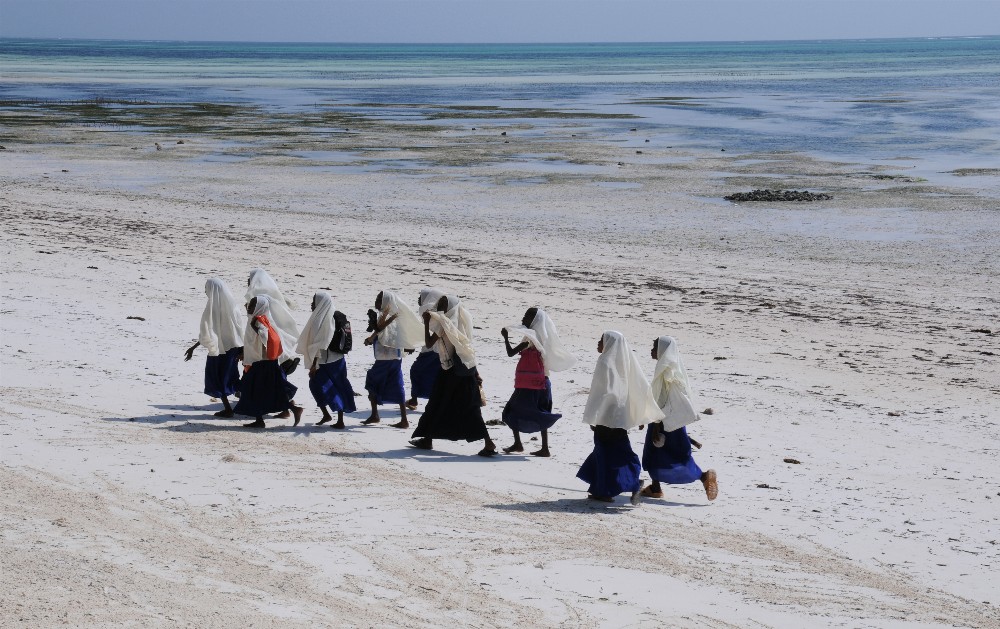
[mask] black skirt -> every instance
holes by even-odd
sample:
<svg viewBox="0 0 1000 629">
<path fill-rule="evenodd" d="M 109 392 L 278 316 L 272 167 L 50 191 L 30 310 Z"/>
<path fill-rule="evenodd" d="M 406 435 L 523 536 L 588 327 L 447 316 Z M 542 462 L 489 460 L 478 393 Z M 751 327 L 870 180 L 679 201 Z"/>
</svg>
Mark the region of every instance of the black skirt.
<svg viewBox="0 0 1000 629">
<path fill-rule="evenodd" d="M 255 417 L 261 417 L 266 414 L 283 412 L 291 408 L 290 401 L 298 389 L 289 383 L 277 360 L 261 360 L 253 363 L 241 380 L 240 385 L 241 396 L 233 410 L 237 414 Z"/>
<path fill-rule="evenodd" d="M 445 439 L 453 441 L 464 440 L 470 442 L 488 438 L 488 432 L 482 416 L 478 374 L 476 368 L 457 370 L 453 368 L 442 371 L 438 374 L 424 411 L 413 434 L 413 438 Z M 461 376 L 458 371 L 464 372 Z"/>
</svg>

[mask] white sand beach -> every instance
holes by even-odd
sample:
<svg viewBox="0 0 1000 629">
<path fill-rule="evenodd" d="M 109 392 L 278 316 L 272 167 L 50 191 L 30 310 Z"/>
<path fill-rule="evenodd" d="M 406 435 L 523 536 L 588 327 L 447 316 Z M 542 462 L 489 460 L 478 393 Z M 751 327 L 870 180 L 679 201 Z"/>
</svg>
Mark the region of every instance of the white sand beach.
<svg viewBox="0 0 1000 629">
<path fill-rule="evenodd" d="M 905 160 L 866 165 L 826 162 L 793 153 L 751 155 L 650 147 L 578 137 L 499 136 L 500 127 L 410 133 L 379 159 L 413 160 L 429 144 L 442 156 L 474 160 L 476 152 L 561 153 L 571 165 L 536 182 L 539 166 L 515 162 L 359 170 L 310 165 L 280 149 L 209 160 L 226 149 L 208 137 L 167 137 L 66 127 L 21 133 L 0 152 L 0 212 L 2 216 L 2 387 L 0 391 L 0 627 L 244 626 L 557 627 L 1000 627 L 1000 324 L 997 174 L 909 179 Z M 206 277 L 222 276 L 238 296 L 252 267 L 267 268 L 306 320 L 312 292 L 325 287 L 359 330 L 378 290 L 392 288 L 415 305 L 418 289 L 431 284 L 458 293 L 472 313 L 491 421 L 512 392 L 515 360 L 506 357 L 499 331 L 535 304 L 549 311 L 579 363 L 552 378 L 556 409 L 564 415 L 549 434 L 554 457 L 473 457 L 479 445 L 436 441 L 433 452 L 409 448 L 406 434 L 387 425 L 364 427 L 366 399 L 341 432 L 313 425 L 319 418 L 301 369 L 290 377 L 307 412 L 301 425 L 273 419 L 262 433 L 211 416 L 220 407 L 201 392 L 203 349 L 187 364 L 182 351 L 196 339 Z M 591 447 L 591 432 L 580 420 L 601 333 L 622 330 L 651 374 L 648 347 L 663 333 L 677 337 L 699 408 L 714 410 L 689 430 L 704 445 L 694 459 L 719 473 L 720 497 L 709 504 L 700 485 L 665 486 L 665 499 L 595 505 L 575 473 Z M 773 184 L 832 193 L 833 200 L 806 204 L 728 203 L 721 196 Z M 372 353 L 358 343 L 348 358 L 351 380 L 360 392 Z M 500 447 L 511 441 L 503 425 L 489 428 Z M 376 146 L 380 139 L 360 135 L 355 146 Z M 295 150 L 344 149 L 307 144 Z"/>
</svg>

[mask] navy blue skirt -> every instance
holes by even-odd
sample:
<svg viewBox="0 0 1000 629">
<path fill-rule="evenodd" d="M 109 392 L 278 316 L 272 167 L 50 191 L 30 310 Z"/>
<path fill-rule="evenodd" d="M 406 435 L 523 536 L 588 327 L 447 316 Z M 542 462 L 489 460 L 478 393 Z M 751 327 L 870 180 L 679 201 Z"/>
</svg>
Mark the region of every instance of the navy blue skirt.
<svg viewBox="0 0 1000 629">
<path fill-rule="evenodd" d="M 437 351 L 429 351 L 420 353 L 410 368 L 411 398 L 429 398 L 438 375 L 441 371 L 441 363 Z"/>
<path fill-rule="evenodd" d="M 240 398 L 233 410 L 238 414 L 254 417 L 261 417 L 266 414 L 284 412 L 291 408 L 290 402 L 297 390 L 295 386 L 289 383 L 277 360 L 263 360 L 253 363 L 240 382 Z"/>
<path fill-rule="evenodd" d="M 503 410 L 502 417 L 505 424 L 513 430 L 522 433 L 534 433 L 548 430 L 555 422 L 561 418 L 561 414 L 552 413 L 552 397 L 550 380 L 546 377 L 545 384 L 545 389 L 532 389 L 516 388 Z"/>
<path fill-rule="evenodd" d="M 346 359 L 341 359 L 334 362 L 319 365 L 316 372 L 309 380 L 309 387 L 319 407 L 328 406 L 334 411 L 355 412 L 356 408 L 353 388 L 347 376 Z"/>
<path fill-rule="evenodd" d="M 224 354 L 216 356 L 207 356 L 205 370 L 205 386 L 204 393 L 212 397 L 220 398 L 234 395 L 239 388 L 240 381 L 239 372 L 239 356 L 242 351 L 242 347 L 237 347 L 229 350 Z"/>
<path fill-rule="evenodd" d="M 664 433 L 665 443 L 661 448 L 655 447 L 652 442 L 652 436 L 653 424 L 647 428 L 642 460 L 642 466 L 649 473 L 651 478 L 662 483 L 673 484 L 687 484 L 700 480 L 703 472 L 693 459 L 690 440 L 684 427 L 677 430 Z"/>
<path fill-rule="evenodd" d="M 623 493 L 631 493 L 639 489 L 641 469 L 639 459 L 631 448 L 627 434 L 622 430 L 622 438 L 602 439 L 595 432 L 594 441 L 594 449 L 585 461 L 576 476 L 590 485 L 588 491 L 592 496 L 613 497 Z"/>
<path fill-rule="evenodd" d="M 376 360 L 374 364 L 367 372 L 365 386 L 370 396 L 374 396 L 377 404 L 403 404 L 405 400 L 405 393 L 402 370 L 402 359 L 391 359 L 389 360 Z"/>
<path fill-rule="evenodd" d="M 460 374 L 461 368 L 453 368 L 441 371 L 412 437 L 419 438 L 444 439 L 454 441 L 464 440 L 470 442 L 488 438 L 488 431 L 482 416 L 480 391 L 477 377 L 478 373 L 476 369 L 467 370 Z"/>
</svg>

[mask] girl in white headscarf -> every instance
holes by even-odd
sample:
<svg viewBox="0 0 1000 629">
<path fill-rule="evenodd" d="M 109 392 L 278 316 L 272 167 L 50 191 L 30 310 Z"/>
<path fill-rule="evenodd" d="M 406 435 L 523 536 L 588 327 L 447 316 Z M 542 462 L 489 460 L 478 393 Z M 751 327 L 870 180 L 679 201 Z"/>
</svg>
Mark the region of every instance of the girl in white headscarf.
<svg viewBox="0 0 1000 629">
<path fill-rule="evenodd" d="M 331 409 L 337 412 L 338 420 L 332 427 L 336 429 L 345 429 L 343 413 L 356 411 L 353 389 L 347 375 L 346 360 L 340 339 L 335 339 L 338 324 L 343 331 L 348 320 L 342 312 L 335 310 L 331 296 L 323 290 L 313 296 L 311 314 L 298 339 L 297 351 L 304 356 L 309 372 L 309 387 L 324 417 L 316 425 L 322 425 L 332 421 Z"/>
<path fill-rule="evenodd" d="M 437 378 L 425 409 L 412 436 L 411 442 L 416 448 L 429 449 L 433 448 L 433 439 L 476 441 L 483 439 L 486 445 L 477 455 L 487 457 L 497 454 L 496 447 L 489 435 L 481 411 L 482 403 L 481 382 L 476 365 L 476 357 L 470 338 L 463 328 L 471 332 L 471 322 L 466 327 L 465 322 L 471 320 L 456 297 L 446 296 L 439 299 L 436 310 L 423 312 L 425 345 L 434 348 L 439 357 L 442 369 Z"/>
<path fill-rule="evenodd" d="M 194 350 L 202 344 L 208 351 L 205 368 L 205 394 L 222 400 L 224 409 L 215 413 L 214 416 L 229 418 L 234 414 L 227 396 L 235 394 L 239 386 L 239 373 L 238 364 L 243 345 L 241 331 L 243 324 L 239 305 L 228 287 L 221 279 L 212 277 L 206 281 L 205 290 L 208 299 L 202 314 L 198 340 L 185 353 L 185 361 L 191 360 Z"/>
<path fill-rule="evenodd" d="M 289 342 L 284 348 L 285 353 L 279 358 L 279 362 L 284 363 L 293 359 L 296 365 L 299 359 L 292 355 L 299 334 L 297 325 L 291 312 L 295 304 L 284 296 L 274 280 L 264 269 L 256 268 L 251 271 L 247 281 L 248 288 L 245 294 L 245 303 L 249 303 L 252 298 L 261 295 L 266 295 L 270 298 L 271 308 L 271 323 L 278 328 Z"/>
<path fill-rule="evenodd" d="M 241 381 L 240 398 L 234 409 L 234 413 L 255 417 L 256 421 L 243 425 L 249 428 L 265 428 L 263 416 L 270 413 L 282 413 L 290 410 L 294 416 L 294 425 L 298 425 L 303 410 L 292 401 L 297 388 L 289 383 L 279 364 L 279 359 L 294 340 L 287 337 L 272 321 L 272 301 L 266 294 L 251 298 L 247 306 L 248 320 L 244 333 L 244 365 L 248 367 Z"/>
<path fill-rule="evenodd" d="M 631 492 L 631 503 L 637 506 L 642 486 L 640 461 L 631 448 L 627 430 L 662 419 L 663 415 L 653 399 L 649 384 L 637 359 L 623 335 L 616 331 L 606 331 L 596 347 L 601 354 L 597 362 L 583 419 L 594 431 L 594 449 L 577 472 L 577 477 L 589 483 L 589 498 L 605 502 L 613 502 L 614 497 L 624 492 Z"/>
<path fill-rule="evenodd" d="M 681 362 L 676 340 L 669 336 L 662 336 L 654 340 L 651 356 L 657 360 L 651 390 L 664 415 L 662 420 L 650 423 L 647 430 L 642 460 L 642 464 L 652 479 L 651 485 L 641 492 L 644 497 L 663 498 L 661 482 L 669 484 L 685 484 L 701 481 L 709 501 L 715 500 L 718 493 L 717 475 L 714 470 L 702 471 L 693 458 L 691 441 L 686 432 L 686 425 L 700 419 L 692 404 L 692 396 L 686 372 Z"/>
<path fill-rule="evenodd" d="M 375 362 L 366 375 L 365 388 L 368 392 L 372 410 L 369 418 L 361 423 L 367 425 L 380 423 L 378 405 L 387 403 L 399 404 L 401 420 L 392 426 L 398 428 L 409 428 L 406 413 L 406 400 L 402 369 L 402 355 L 404 351 L 409 353 L 423 344 L 422 327 L 418 318 L 399 297 L 386 289 L 378 293 L 375 302 L 377 316 L 370 330 L 372 334 L 365 340 L 365 344 L 374 346 Z"/>
<path fill-rule="evenodd" d="M 547 430 L 562 416 L 552 412 L 552 389 L 548 375 L 550 371 L 561 371 L 572 366 L 576 359 L 564 349 L 560 341 L 555 325 L 544 310 L 532 307 L 525 312 L 520 326 L 509 326 L 501 330 L 509 358 L 520 354 L 515 373 L 515 390 L 504 408 L 502 416 L 504 423 L 513 431 L 514 443 L 502 450 L 507 453 L 517 453 L 525 451 L 519 433 L 541 432 L 541 448 L 530 454 L 534 456 L 549 457 Z M 523 336 L 523 341 L 515 347 L 510 346 L 510 334 Z"/>
<path fill-rule="evenodd" d="M 427 399 L 432 391 L 435 380 L 441 369 L 440 361 L 436 353 L 429 347 L 422 344 L 419 354 L 410 369 L 411 395 L 405 406 L 410 410 L 416 410 L 418 406 L 418 398 Z M 422 317 L 423 313 L 435 308 L 439 300 L 445 294 L 441 289 L 433 288 L 424 288 L 419 292 L 418 301 L 418 314 Z"/>
</svg>

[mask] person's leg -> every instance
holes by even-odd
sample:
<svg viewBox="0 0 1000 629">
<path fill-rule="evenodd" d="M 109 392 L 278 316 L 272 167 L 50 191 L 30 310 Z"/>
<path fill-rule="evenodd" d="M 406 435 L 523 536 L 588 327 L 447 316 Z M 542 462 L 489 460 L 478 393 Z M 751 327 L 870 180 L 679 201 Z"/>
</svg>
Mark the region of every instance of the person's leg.
<svg viewBox="0 0 1000 629">
<path fill-rule="evenodd" d="M 514 438 L 514 443 L 510 446 L 502 449 L 506 453 L 518 453 L 523 452 L 524 449 L 521 440 L 519 431 L 512 429 L 512 431 Z"/>
<path fill-rule="evenodd" d="M 391 425 L 392 427 L 404 429 L 409 427 L 407 416 L 407 407 L 405 403 L 400 405 L 401 420 L 396 423 Z"/>
<path fill-rule="evenodd" d="M 224 409 L 215 413 L 214 416 L 222 418 L 230 418 L 234 416 L 233 410 L 227 396 L 223 395 L 221 399 L 224 406 Z"/>
<path fill-rule="evenodd" d="M 322 419 L 315 425 L 323 425 L 329 422 L 333 419 L 326 405 L 320 405 L 320 409 L 322 413 Z"/>
<path fill-rule="evenodd" d="M 344 418 L 344 414 L 342 410 L 338 410 L 338 421 L 331 427 L 337 429 L 345 429 Z"/>
<path fill-rule="evenodd" d="M 369 393 L 369 399 L 371 406 L 371 413 L 369 417 L 361 423 L 365 425 L 376 424 L 380 422 L 380 418 L 378 409 L 377 396 L 373 393 Z"/>
<path fill-rule="evenodd" d="M 254 422 L 243 424 L 243 427 L 250 428 L 264 428 L 265 424 L 263 416 L 258 416 Z"/>
<path fill-rule="evenodd" d="M 530 453 L 534 456 L 541 457 L 549 457 L 550 453 L 548 447 L 548 441 L 547 430 L 543 430 L 541 433 L 542 444 L 540 449 L 532 453 Z"/>
<path fill-rule="evenodd" d="M 303 411 L 303 407 L 295 405 L 294 401 L 290 401 L 291 412 L 294 418 L 293 426 L 297 426 L 300 422 Z"/>
</svg>

